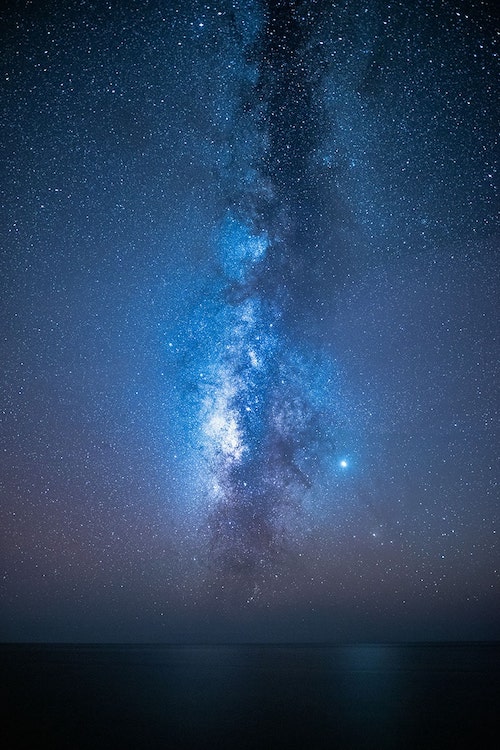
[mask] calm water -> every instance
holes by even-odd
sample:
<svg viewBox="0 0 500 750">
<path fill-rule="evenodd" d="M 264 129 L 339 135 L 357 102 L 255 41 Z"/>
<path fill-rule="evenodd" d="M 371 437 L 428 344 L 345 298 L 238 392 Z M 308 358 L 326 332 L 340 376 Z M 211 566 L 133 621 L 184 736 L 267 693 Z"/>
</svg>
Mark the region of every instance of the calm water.
<svg viewBox="0 0 500 750">
<path fill-rule="evenodd" d="M 2 722 L 0 732 L 0 746 L 7 749 L 47 747 L 78 748 L 270 748 L 403 748 L 497 748 L 500 725 L 500 645 L 490 644 L 430 645 L 270 646 L 138 646 L 20 645 L 0 646 Z"/>
</svg>

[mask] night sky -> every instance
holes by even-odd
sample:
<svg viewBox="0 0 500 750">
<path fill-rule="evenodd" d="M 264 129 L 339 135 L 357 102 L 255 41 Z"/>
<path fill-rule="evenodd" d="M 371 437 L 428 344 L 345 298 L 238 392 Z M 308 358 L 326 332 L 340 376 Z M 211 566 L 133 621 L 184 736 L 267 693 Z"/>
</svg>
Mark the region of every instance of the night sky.
<svg viewBox="0 0 500 750">
<path fill-rule="evenodd" d="M 498 231 L 495 188 L 498 74 L 491 3 L 454 0 L 348 0 L 80 1 L 26 2 L 2 5 L 1 358 L 2 363 L 0 553 L 0 639 L 27 641 L 368 641 L 499 638 L 498 347 Z"/>
</svg>

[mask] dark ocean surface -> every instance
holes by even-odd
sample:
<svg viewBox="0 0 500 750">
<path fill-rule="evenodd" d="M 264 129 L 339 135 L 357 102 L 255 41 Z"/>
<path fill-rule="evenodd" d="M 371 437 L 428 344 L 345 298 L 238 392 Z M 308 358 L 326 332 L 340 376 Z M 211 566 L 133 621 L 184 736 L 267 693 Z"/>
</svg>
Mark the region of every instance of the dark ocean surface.
<svg viewBox="0 0 500 750">
<path fill-rule="evenodd" d="M 236 645 L 214 646 L 127 645 L 0 645 L 2 708 L 0 744 L 1 748 L 182 748 L 403 748 L 499 748 L 500 710 L 500 644 L 341 645 Z"/>
</svg>

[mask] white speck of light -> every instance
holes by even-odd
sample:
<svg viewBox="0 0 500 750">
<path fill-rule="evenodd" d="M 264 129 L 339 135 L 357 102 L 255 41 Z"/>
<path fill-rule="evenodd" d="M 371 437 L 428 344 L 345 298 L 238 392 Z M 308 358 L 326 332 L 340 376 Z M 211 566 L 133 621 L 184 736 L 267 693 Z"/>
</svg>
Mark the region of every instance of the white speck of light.
<svg viewBox="0 0 500 750">
<path fill-rule="evenodd" d="M 346 468 L 348 467 L 348 462 L 344 459 L 342 459 L 339 463 L 341 468 L 345 469 Z"/>
</svg>

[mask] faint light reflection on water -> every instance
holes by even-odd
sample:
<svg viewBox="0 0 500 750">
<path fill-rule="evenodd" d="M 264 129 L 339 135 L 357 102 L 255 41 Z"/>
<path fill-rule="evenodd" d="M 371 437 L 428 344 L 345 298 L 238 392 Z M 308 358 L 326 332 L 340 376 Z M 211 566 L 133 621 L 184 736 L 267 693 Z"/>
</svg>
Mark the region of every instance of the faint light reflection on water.
<svg viewBox="0 0 500 750">
<path fill-rule="evenodd" d="M 403 721 L 409 715 L 408 694 L 409 684 L 401 665 L 399 648 L 380 645 L 361 645 L 347 647 L 340 650 L 339 657 L 341 676 L 341 691 L 336 684 L 335 699 L 340 700 L 345 719 L 359 745 L 365 740 L 389 742 L 391 738 L 396 739 Z"/>
</svg>

